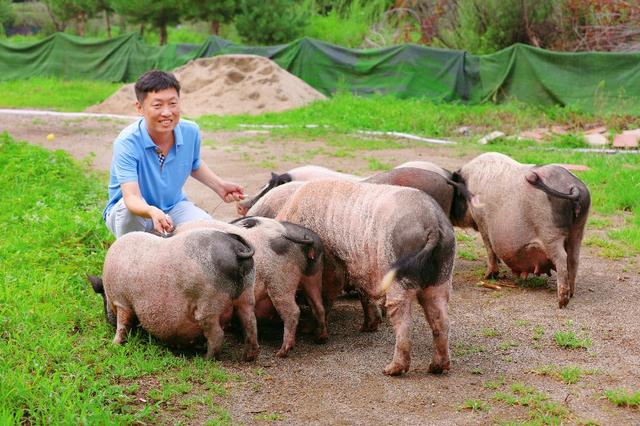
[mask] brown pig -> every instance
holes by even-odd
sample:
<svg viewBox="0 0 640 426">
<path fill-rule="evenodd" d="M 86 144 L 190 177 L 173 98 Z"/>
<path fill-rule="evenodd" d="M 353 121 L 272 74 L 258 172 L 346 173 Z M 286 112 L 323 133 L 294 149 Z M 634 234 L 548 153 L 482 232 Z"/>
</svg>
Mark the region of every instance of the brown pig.
<svg viewBox="0 0 640 426">
<path fill-rule="evenodd" d="M 574 293 L 579 259 L 580 246 L 590 206 L 590 194 L 588 189 L 577 177 L 561 166 L 556 165 L 534 166 L 522 164 L 501 153 L 485 153 L 470 161 L 454 174 L 454 179 L 465 184 L 469 191 L 477 197 L 477 203 L 469 203 L 467 213 L 454 225 L 474 228 L 480 231 L 488 256 L 488 266 L 486 277 L 496 277 L 498 273 L 498 259 L 502 260 L 515 274 L 525 277 L 531 272 L 537 275 L 555 270 L 557 274 L 557 291 L 559 308 L 565 307 Z"/>
<path fill-rule="evenodd" d="M 344 264 L 350 281 L 372 300 L 386 294 L 385 306 L 396 335 L 396 342 L 393 360 L 384 370 L 385 374 L 396 375 L 406 372 L 410 364 L 411 301 L 417 298 L 432 329 L 435 348 L 430 372 L 439 373 L 450 368 L 448 339 L 449 323 L 447 311 L 455 253 L 455 240 L 452 226 L 440 207 L 427 195 L 415 189 L 386 185 L 377 185 L 334 180 L 306 182 L 293 194 L 278 215 L 278 219 L 297 223 L 316 232 L 322 239 L 325 249 Z"/>
<path fill-rule="evenodd" d="M 96 292 L 103 294 L 107 319 L 116 320 L 115 344 L 123 344 L 128 332 L 136 323 L 164 343 L 179 346 L 192 345 L 203 337 L 207 340 L 206 358 L 217 357 L 223 341 L 222 323 L 231 315 L 233 308 L 237 310 L 245 332 L 245 360 L 254 360 L 258 354 L 257 332 L 254 311 L 253 285 L 255 273 L 253 257 L 254 249 L 240 237 L 209 229 L 201 229 L 166 238 L 142 232 L 128 233 L 115 241 L 108 251 L 105 259 L 102 280 L 96 277 L 89 277 Z"/>
</svg>

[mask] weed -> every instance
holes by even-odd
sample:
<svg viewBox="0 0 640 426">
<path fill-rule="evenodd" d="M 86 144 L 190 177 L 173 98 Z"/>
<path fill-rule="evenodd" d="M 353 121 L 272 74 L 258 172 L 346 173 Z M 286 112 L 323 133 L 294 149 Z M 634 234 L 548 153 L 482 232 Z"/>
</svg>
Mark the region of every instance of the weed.
<svg viewBox="0 0 640 426">
<path fill-rule="evenodd" d="M 534 327 L 532 339 L 537 341 L 541 339 L 543 336 L 545 332 L 544 327 L 540 325 L 536 325 L 538 326 Z"/>
<path fill-rule="evenodd" d="M 460 250 L 457 250 L 458 257 L 467 260 L 473 261 L 478 260 L 479 257 L 473 252 L 468 250 L 462 249 L 458 249 Z"/>
<path fill-rule="evenodd" d="M 587 338 L 580 338 L 572 331 L 557 331 L 554 335 L 555 343 L 562 348 L 568 349 L 589 348 L 592 343 L 591 339 Z"/>
<path fill-rule="evenodd" d="M 529 276 L 529 277 L 525 279 L 519 278 L 515 279 L 518 286 L 525 288 L 537 289 L 538 288 L 545 288 L 547 285 L 547 279 L 544 277 L 533 276 Z"/>
<path fill-rule="evenodd" d="M 519 383 L 515 383 L 510 386 L 509 392 L 496 392 L 492 398 L 496 401 L 502 402 L 510 406 L 520 406 L 529 408 L 528 421 L 526 424 L 538 425 L 547 424 L 562 424 L 571 414 L 569 410 L 562 404 L 549 400 L 549 397 L 532 386 Z"/>
<path fill-rule="evenodd" d="M 481 368 L 477 367 L 474 368 L 470 370 L 471 374 L 476 375 L 480 375 L 484 374 L 484 372 Z"/>
<path fill-rule="evenodd" d="M 632 392 L 628 391 L 624 389 L 619 388 L 612 390 L 608 390 L 604 392 L 604 396 L 611 402 L 616 405 L 622 407 L 626 407 L 635 408 L 640 407 L 640 391 Z"/>
<path fill-rule="evenodd" d="M 521 320 L 516 320 L 515 323 L 517 326 L 521 326 L 520 327 L 529 325 L 532 322 L 528 320 L 523 320 L 519 319 Z"/>
<path fill-rule="evenodd" d="M 453 349 L 453 353 L 458 357 L 465 357 L 469 355 L 486 352 L 486 348 L 484 346 L 478 345 L 459 343 L 455 343 Z"/>
<path fill-rule="evenodd" d="M 490 410 L 490 405 L 486 402 L 482 400 L 472 399 L 466 399 L 460 408 L 462 409 L 471 410 L 472 412 L 481 411 L 486 412 Z"/>
<path fill-rule="evenodd" d="M 257 415 L 253 418 L 257 421 L 279 421 L 284 419 L 284 415 L 277 413 L 262 413 Z"/>
<path fill-rule="evenodd" d="M 594 371 L 581 369 L 579 366 L 572 365 L 561 367 L 562 368 L 552 365 L 544 365 L 532 371 L 539 375 L 552 377 L 561 381 L 567 384 L 574 384 L 579 382 L 585 374 L 593 374 Z"/>
<path fill-rule="evenodd" d="M 492 380 L 487 381 L 482 385 L 487 389 L 497 389 L 501 387 L 505 384 L 505 380 L 504 377 L 499 377 L 498 379 L 492 381 Z"/>
<path fill-rule="evenodd" d="M 502 351 L 507 351 L 511 349 L 512 348 L 518 347 L 519 345 L 517 342 L 513 341 L 506 341 L 498 345 L 498 349 Z"/>
<path fill-rule="evenodd" d="M 496 329 L 492 328 L 483 328 L 482 331 L 482 335 L 486 337 L 495 337 L 499 336 L 499 332 Z"/>
</svg>

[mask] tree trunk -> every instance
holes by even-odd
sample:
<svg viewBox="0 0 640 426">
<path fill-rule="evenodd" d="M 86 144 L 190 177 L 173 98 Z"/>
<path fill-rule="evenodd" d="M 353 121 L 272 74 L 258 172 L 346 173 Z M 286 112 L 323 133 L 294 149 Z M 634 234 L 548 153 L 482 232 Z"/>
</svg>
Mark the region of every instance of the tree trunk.
<svg viewBox="0 0 640 426">
<path fill-rule="evenodd" d="M 160 29 L 160 45 L 164 45 L 167 44 L 168 35 L 167 34 L 167 25 L 165 24 L 161 24 Z"/>
<path fill-rule="evenodd" d="M 219 35 L 220 29 L 220 21 L 216 20 L 212 20 L 210 23 L 210 34 L 215 35 Z"/>
<path fill-rule="evenodd" d="M 87 14 L 84 12 L 79 12 L 76 16 L 76 31 L 78 36 L 84 37 L 86 32 L 86 26 Z"/>
<path fill-rule="evenodd" d="M 140 36 L 143 37 L 144 35 L 145 26 L 143 22 L 141 25 L 140 23 Z"/>
<path fill-rule="evenodd" d="M 104 12 L 105 18 L 105 23 L 107 35 L 110 40 L 112 37 L 111 29 L 110 16 L 109 11 L 105 10 Z"/>
</svg>

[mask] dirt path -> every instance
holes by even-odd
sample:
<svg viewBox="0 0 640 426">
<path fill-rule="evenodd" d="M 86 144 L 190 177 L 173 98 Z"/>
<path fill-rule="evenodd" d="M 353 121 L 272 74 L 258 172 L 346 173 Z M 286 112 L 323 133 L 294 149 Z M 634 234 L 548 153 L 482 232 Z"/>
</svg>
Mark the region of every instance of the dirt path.
<svg viewBox="0 0 640 426">
<path fill-rule="evenodd" d="M 362 314 L 358 300 L 341 298 L 329 316 L 330 341 L 325 345 L 314 345 L 306 335 L 300 333 L 298 344 L 287 360 L 273 357 L 282 339 L 280 326 L 260 327 L 262 351 L 257 365 L 228 361 L 237 357 L 236 345 L 227 345 L 223 365 L 240 376 L 242 380 L 231 383 L 229 395 L 221 400 L 236 423 L 254 424 L 257 417 L 284 424 L 491 424 L 502 421 L 534 418 L 529 407 L 510 404 L 495 398 L 496 392 L 514 393 L 509 388 L 514 382 L 532 386 L 565 411 L 564 424 L 585 424 L 589 419 L 603 425 L 640 425 L 640 410 L 617 407 L 602 397 L 604 391 L 620 387 L 640 391 L 640 322 L 638 318 L 640 283 L 637 258 L 613 262 L 599 257 L 587 247 L 583 248 L 576 295 L 565 310 L 556 309 L 555 278 L 541 285 L 491 290 L 477 286 L 484 269 L 484 255 L 476 234 L 470 232 L 471 241 L 465 243 L 466 250 L 480 254 L 477 260 L 457 259 L 453 296 L 450 302 L 452 370 L 442 377 L 426 373 L 432 350 L 431 334 L 422 314 L 414 309 L 412 367 L 408 374 L 399 378 L 384 377 L 381 371 L 392 355 L 394 338 L 389 324 L 385 322 L 377 333 L 359 333 Z M 203 159 L 220 175 L 244 185 L 250 194 L 267 180 L 269 169 L 260 165 L 265 158 L 280 171 L 302 163 L 303 153 L 323 143 L 275 140 L 262 133 L 204 133 Z M 93 168 L 106 172 L 110 161 L 112 140 L 128 120 L 18 116 L 0 115 L 0 131 L 9 131 L 13 137 L 53 149 L 64 149 L 81 159 L 89 157 Z M 461 155 L 453 148 L 420 146 L 397 150 L 366 152 L 366 156 L 397 163 L 422 157 L 454 169 L 474 153 Z M 196 182 L 189 182 L 186 189 L 191 199 L 221 220 L 236 217 L 233 205 L 220 204 L 215 194 Z M 365 155 L 345 158 L 321 155 L 305 161 L 355 173 L 368 174 Z M 570 331 L 593 342 L 588 349 L 560 349 L 553 339 L 555 331 Z M 577 365 L 583 373 L 576 384 L 568 384 L 541 372 Z M 461 408 L 467 400 L 483 400 L 489 411 L 473 411 Z M 260 139 L 259 143 L 237 143 L 241 139 Z M 510 275 L 500 282 L 509 285 L 515 284 Z M 50 132 L 56 136 L 52 142 L 45 138 Z M 167 423 L 175 423 L 175 418 L 167 417 Z M 181 419 L 191 424 L 198 421 Z"/>
</svg>

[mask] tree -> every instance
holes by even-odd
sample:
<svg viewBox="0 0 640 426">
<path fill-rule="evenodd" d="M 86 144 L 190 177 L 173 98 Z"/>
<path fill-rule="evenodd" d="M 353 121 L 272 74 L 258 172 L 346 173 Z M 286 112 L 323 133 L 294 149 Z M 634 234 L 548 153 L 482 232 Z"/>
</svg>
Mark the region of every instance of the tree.
<svg viewBox="0 0 640 426">
<path fill-rule="evenodd" d="M 236 18 L 236 27 L 244 42 L 262 44 L 276 44 L 288 42 L 300 36 L 308 21 L 308 15 L 295 0 L 241 0 L 240 14 Z"/>
<path fill-rule="evenodd" d="M 86 20 L 95 13 L 96 7 L 96 0 L 44 0 L 45 5 L 57 31 L 64 31 L 70 21 L 75 18 L 77 34 L 81 36 L 85 36 Z"/>
<path fill-rule="evenodd" d="M 12 7 L 10 0 L 0 0 L 0 33 L 3 32 L 5 28 L 12 25 L 15 19 L 15 13 Z"/>
<path fill-rule="evenodd" d="M 239 8 L 239 4 L 238 0 L 221 0 L 213 2 L 203 2 L 199 0 L 186 0 L 182 2 L 184 7 L 183 14 L 186 19 L 200 21 L 204 21 L 210 23 L 210 34 L 219 35 L 220 25 L 232 21 Z"/>
<path fill-rule="evenodd" d="M 159 29 L 160 35 L 160 45 L 166 44 L 168 39 L 167 28 L 170 25 L 176 25 L 181 21 L 182 15 L 182 8 L 179 1 L 171 0 L 112 0 L 112 4 L 115 11 L 121 15 L 126 15 L 131 22 L 142 25 L 149 24 L 155 28 Z"/>
<path fill-rule="evenodd" d="M 113 7 L 110 0 L 96 0 L 95 12 L 98 13 L 103 12 L 105 20 L 105 27 L 107 34 L 108 38 L 112 37 L 110 16 L 114 11 Z"/>
</svg>

